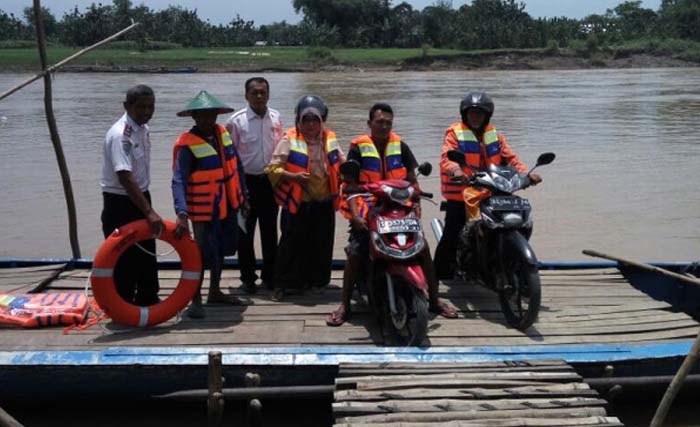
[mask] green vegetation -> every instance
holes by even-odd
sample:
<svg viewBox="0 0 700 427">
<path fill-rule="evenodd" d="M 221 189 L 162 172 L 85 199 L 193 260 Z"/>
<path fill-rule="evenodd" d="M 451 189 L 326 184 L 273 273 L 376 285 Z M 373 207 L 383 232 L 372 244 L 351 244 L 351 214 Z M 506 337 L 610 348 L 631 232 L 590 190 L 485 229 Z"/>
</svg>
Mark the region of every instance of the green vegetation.
<svg viewBox="0 0 700 427">
<path fill-rule="evenodd" d="M 439 0 L 420 11 L 405 2 L 392 6 L 392 0 L 290 0 L 297 11 L 303 14 L 303 20 L 296 25 L 283 22 L 259 26 L 236 15 L 227 25 L 214 25 L 199 18 L 196 11 L 174 6 L 154 11 L 144 4 L 135 7 L 131 0 L 113 0 L 111 4 L 94 3 L 83 11 L 75 8 L 58 20 L 46 8 L 41 11 L 50 45 L 50 61 L 54 62 L 81 47 L 94 43 L 129 25 L 132 19 L 142 24 L 118 41 L 77 61 L 75 65 L 108 67 L 155 66 L 174 67 L 193 66 L 204 70 L 311 69 L 326 65 L 371 66 L 395 66 L 403 61 L 413 64 L 430 64 L 433 60 L 458 61 L 462 58 L 514 53 L 585 58 L 592 66 L 604 65 L 606 61 L 631 55 L 647 54 L 700 62 L 700 0 L 663 0 L 658 11 L 641 7 L 642 1 L 625 1 L 601 14 L 595 14 L 579 20 L 564 17 L 534 19 L 526 12 L 524 4 L 513 0 L 474 0 L 455 9 L 450 0 Z M 37 69 L 32 8 L 25 8 L 22 18 L 0 11 L 0 64 L 3 70 Z"/>
<path fill-rule="evenodd" d="M 566 48 L 561 48 L 553 41 L 544 48 L 522 49 L 487 49 L 471 50 L 424 48 L 381 48 L 333 49 L 325 47 L 244 47 L 220 48 L 185 48 L 152 50 L 124 49 L 98 49 L 72 62 L 68 69 L 104 71 L 119 70 L 134 71 L 164 68 L 194 67 L 201 71 L 225 71 L 229 72 L 262 70 L 311 71 L 327 66 L 338 66 L 374 68 L 408 66 L 427 66 L 436 61 L 447 63 L 465 60 L 470 67 L 482 65 L 488 66 L 490 60 L 500 57 L 553 57 L 584 58 L 593 66 L 605 66 L 605 61 L 643 54 L 700 63 L 700 43 L 686 40 L 651 38 L 639 39 L 622 43 L 601 45 L 598 37 L 592 36 L 585 40 L 577 41 Z M 39 66 L 36 48 L 0 49 L 0 69 L 8 71 L 29 71 L 38 70 Z M 54 63 L 76 52 L 77 48 L 49 47 L 48 52 L 49 62 Z"/>
<path fill-rule="evenodd" d="M 339 49 L 291 47 L 239 47 L 237 48 L 187 48 L 143 51 L 124 49 L 98 49 L 71 63 L 72 66 L 121 67 L 177 67 L 190 66 L 209 71 L 235 71 L 239 68 L 246 69 L 308 69 L 327 64 L 339 64 L 351 66 L 388 66 L 395 65 L 406 59 L 422 56 L 422 49 Z M 0 68 L 14 70 L 31 70 L 39 67 L 36 49 L 2 49 L 0 56 Z M 49 62 L 53 63 L 74 53 L 77 49 L 61 47 L 48 48 Z M 444 49 L 431 49 L 429 56 L 446 56 L 463 54 L 463 51 Z"/>
<path fill-rule="evenodd" d="M 298 25 L 281 22 L 259 26 L 236 15 L 226 25 L 214 25 L 199 18 L 196 11 L 176 6 L 154 11 L 144 4 L 135 7 L 131 0 L 112 0 L 112 4 L 95 3 L 81 11 L 76 7 L 59 20 L 45 7 L 42 12 L 46 34 L 50 41 L 67 46 L 87 46 L 129 25 L 132 19 L 142 24 L 124 37 L 140 49 L 153 49 L 164 43 L 186 47 L 213 47 L 246 46 L 262 43 L 272 46 L 315 46 L 357 48 L 419 48 L 424 45 L 455 49 L 544 48 L 555 40 L 560 48 L 595 34 L 601 45 L 648 37 L 670 38 L 700 41 L 700 0 L 663 0 L 658 11 L 643 8 L 640 1 L 625 1 L 601 14 L 594 14 L 579 20 L 564 17 L 535 19 L 528 14 L 523 3 L 512 0 L 474 0 L 455 9 L 450 0 L 439 0 L 419 11 L 406 2 L 392 5 L 392 0 L 290 0 L 296 10 L 305 16 Z M 20 18 L 0 10 L 0 41 L 34 39 L 32 7 L 27 7 Z"/>
</svg>

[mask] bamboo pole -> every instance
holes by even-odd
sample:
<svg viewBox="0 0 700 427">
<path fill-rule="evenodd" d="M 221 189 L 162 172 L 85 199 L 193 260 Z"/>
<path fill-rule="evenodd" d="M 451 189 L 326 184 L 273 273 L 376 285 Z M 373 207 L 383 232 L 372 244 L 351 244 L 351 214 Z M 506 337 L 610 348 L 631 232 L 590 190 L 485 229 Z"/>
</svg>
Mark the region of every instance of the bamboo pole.
<svg viewBox="0 0 700 427">
<path fill-rule="evenodd" d="M 641 263 L 610 255 L 591 250 L 583 250 L 582 253 L 589 256 L 602 258 L 618 262 L 618 263 L 628 265 L 670 277 L 696 286 L 700 286 L 700 279 L 676 273 L 662 268 L 643 263 Z"/>
<path fill-rule="evenodd" d="M 698 357 L 698 352 L 700 349 L 700 332 L 694 342 L 692 347 L 672 381 L 669 385 L 658 407 L 650 425 L 650 427 L 661 427 L 663 424 L 673 402 L 689 373 L 695 365 Z"/>
<path fill-rule="evenodd" d="M 5 411 L 0 407 L 0 427 L 23 427 L 23 425 L 15 419 L 8 413 Z"/>
<path fill-rule="evenodd" d="M 42 70 L 44 70 L 44 100 L 45 114 L 48 125 L 52 143 L 56 155 L 63 186 L 67 206 L 69 223 L 69 237 L 73 259 L 81 258 L 77 232 L 77 218 L 74 197 L 70 177 L 60 139 L 55 119 L 52 102 L 52 88 L 51 75 L 46 72 L 47 68 L 46 42 L 40 0 L 33 0 L 34 13 L 35 17 L 35 26 L 37 37 L 37 42 Z"/>
<path fill-rule="evenodd" d="M 79 57 L 100 46 L 111 41 L 129 31 L 139 25 L 139 23 L 132 23 L 130 26 L 97 43 L 94 44 L 81 50 L 48 68 L 42 67 L 43 71 L 14 87 L 8 90 L 0 95 L 0 101 L 14 93 L 33 82 L 55 71 L 64 65 Z M 37 9 L 35 5 L 35 14 Z"/>
</svg>

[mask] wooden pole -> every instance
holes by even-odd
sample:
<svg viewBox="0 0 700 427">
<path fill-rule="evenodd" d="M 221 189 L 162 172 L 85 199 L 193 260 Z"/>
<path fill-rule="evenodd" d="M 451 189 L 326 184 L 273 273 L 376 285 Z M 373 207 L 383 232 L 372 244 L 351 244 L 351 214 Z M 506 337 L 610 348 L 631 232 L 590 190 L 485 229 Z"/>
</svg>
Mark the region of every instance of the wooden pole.
<svg viewBox="0 0 700 427">
<path fill-rule="evenodd" d="M 618 263 L 628 265 L 670 277 L 693 285 L 700 286 L 700 279 L 676 273 L 668 270 L 643 263 L 633 261 L 610 255 L 591 250 L 583 250 L 582 253 L 589 256 L 602 258 L 618 262 Z"/>
<path fill-rule="evenodd" d="M 689 354 L 687 355 L 680 368 L 669 385 L 658 407 L 650 425 L 650 427 L 662 427 L 673 402 L 689 373 L 695 365 L 698 357 L 698 353 L 700 349 L 700 332 L 694 342 Z"/>
<path fill-rule="evenodd" d="M 140 24 L 138 23 L 133 23 L 130 26 L 101 41 L 79 51 L 54 65 L 47 68 L 42 67 L 43 71 L 14 87 L 8 90 L 0 95 L 0 100 L 4 99 L 22 88 L 56 70 L 75 59 L 104 44 L 109 42 L 134 28 Z M 35 14 L 36 12 L 36 5 L 35 7 Z"/>
<path fill-rule="evenodd" d="M 217 427 L 221 425 L 224 407 L 224 400 L 222 390 L 223 383 L 222 370 L 222 353 L 213 351 L 208 354 L 209 367 L 208 372 L 209 395 L 207 404 L 208 406 L 208 427 Z"/>
<path fill-rule="evenodd" d="M 0 427 L 23 427 L 23 425 L 16 420 L 8 413 L 1 408 L 0 409 Z"/>
<path fill-rule="evenodd" d="M 44 99 L 45 113 L 54 150 L 56 155 L 63 186 L 67 206 L 69 223 L 69 237 L 73 259 L 81 258 L 77 232 L 77 218 L 74 197 L 70 177 L 57 128 L 52 103 L 52 85 L 50 73 L 46 73 L 47 67 L 46 44 L 40 0 L 33 0 L 34 13 L 38 47 L 42 70 L 44 70 Z"/>
<path fill-rule="evenodd" d="M 257 396 L 248 401 L 247 417 L 248 427 L 262 427 L 263 423 L 262 414 L 263 407 L 261 402 Z M 260 374 L 248 372 L 244 378 L 244 384 L 248 387 L 259 387 L 261 383 L 261 378 Z"/>
</svg>

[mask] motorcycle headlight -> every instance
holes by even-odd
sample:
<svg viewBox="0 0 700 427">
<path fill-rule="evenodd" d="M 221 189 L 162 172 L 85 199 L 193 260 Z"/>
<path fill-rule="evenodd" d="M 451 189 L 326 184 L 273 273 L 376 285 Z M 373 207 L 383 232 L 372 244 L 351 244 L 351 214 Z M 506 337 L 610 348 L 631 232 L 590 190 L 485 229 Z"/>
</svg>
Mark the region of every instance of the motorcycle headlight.
<svg viewBox="0 0 700 427">
<path fill-rule="evenodd" d="M 415 244 L 409 248 L 402 250 L 388 246 L 380 234 L 373 231 L 370 235 L 376 249 L 383 254 L 390 257 L 403 260 L 411 258 L 415 256 L 422 251 L 425 245 L 425 241 L 422 233 L 417 233 Z"/>
<path fill-rule="evenodd" d="M 496 187 L 500 190 L 504 192 L 510 193 L 511 191 L 511 181 L 499 175 L 494 174 L 492 177 L 494 183 Z"/>
<path fill-rule="evenodd" d="M 397 188 L 386 185 L 382 185 L 381 187 L 384 192 L 389 195 L 390 199 L 395 202 L 403 205 L 407 205 L 412 196 L 414 192 L 414 188 L 412 186 L 405 188 Z"/>
<path fill-rule="evenodd" d="M 515 174 L 511 179 L 510 183 L 513 190 L 514 191 L 521 188 L 523 184 L 523 179 L 521 175 L 519 174 Z"/>
</svg>

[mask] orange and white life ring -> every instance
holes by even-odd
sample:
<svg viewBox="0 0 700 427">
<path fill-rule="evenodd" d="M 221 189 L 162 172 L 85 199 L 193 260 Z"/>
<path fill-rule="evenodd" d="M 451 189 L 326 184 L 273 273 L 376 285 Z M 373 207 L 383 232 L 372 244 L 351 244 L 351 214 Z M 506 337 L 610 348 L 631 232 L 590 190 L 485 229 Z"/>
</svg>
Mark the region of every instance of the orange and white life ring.
<svg viewBox="0 0 700 427">
<path fill-rule="evenodd" d="M 158 304 L 146 307 L 136 306 L 126 301 L 118 294 L 114 278 L 114 268 L 119 258 L 124 251 L 138 242 L 152 238 L 152 233 L 147 220 L 138 220 L 118 228 L 103 242 L 94 258 L 91 276 L 91 283 L 94 296 L 99 305 L 115 322 L 126 325 L 142 327 L 156 325 L 171 319 L 191 301 L 199 286 L 202 273 L 202 266 L 200 253 L 197 243 L 188 235 L 175 239 L 175 222 L 164 221 L 164 230 L 158 238 L 173 246 L 181 259 L 182 271 L 178 285 L 172 294 Z"/>
</svg>

